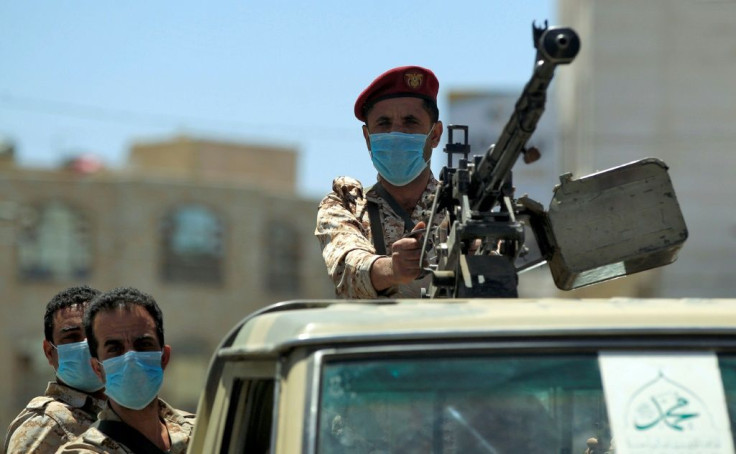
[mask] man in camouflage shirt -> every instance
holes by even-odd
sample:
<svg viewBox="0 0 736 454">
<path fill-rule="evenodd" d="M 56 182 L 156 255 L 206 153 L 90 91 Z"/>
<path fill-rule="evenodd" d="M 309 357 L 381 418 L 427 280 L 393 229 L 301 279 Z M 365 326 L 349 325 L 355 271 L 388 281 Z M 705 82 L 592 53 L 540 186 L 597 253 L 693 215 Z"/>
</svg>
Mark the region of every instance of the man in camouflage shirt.
<svg viewBox="0 0 736 454">
<path fill-rule="evenodd" d="M 179 410 L 173 408 L 161 399 L 156 399 L 159 418 L 166 425 L 170 442 L 170 450 L 161 452 L 167 452 L 171 454 L 185 454 L 194 426 L 195 418 L 193 414 Z M 109 454 L 142 454 L 123 444 L 118 442 L 96 428 L 92 426 L 80 437 L 64 445 L 58 452 L 68 454 L 86 454 L 90 453 Z M 99 415 L 99 421 L 114 421 L 123 422 L 119 416 L 108 406 Z"/>
<path fill-rule="evenodd" d="M 85 314 L 84 325 L 93 359 L 92 366 L 96 374 L 106 382 L 107 405 L 99 415 L 99 422 L 87 430 L 79 437 L 65 444 L 59 449 L 58 453 L 123 453 L 164 452 L 174 454 L 182 454 L 186 452 L 195 421 L 194 415 L 171 407 L 157 396 L 162 385 L 164 370 L 170 361 L 171 347 L 164 343 L 163 317 L 160 309 L 153 297 L 136 289 L 127 287 L 114 289 L 95 298 Z"/>
<path fill-rule="evenodd" d="M 45 338 L 42 345 L 45 356 L 56 372 L 56 381 L 49 383 L 44 395 L 34 398 L 9 426 L 4 448 L 8 454 L 35 454 L 54 453 L 62 444 L 84 432 L 97 418 L 97 414 L 104 404 L 105 398 L 102 382 L 95 376 L 89 363 L 89 354 L 82 323 L 83 313 L 90 300 L 101 292 L 86 286 L 79 286 L 69 288 L 55 295 L 47 305 L 44 320 Z"/>
<path fill-rule="evenodd" d="M 435 76 L 430 70 L 416 66 L 406 66 L 392 69 L 379 76 L 358 97 L 354 110 L 356 118 L 364 123 L 362 128 L 371 159 L 378 172 L 378 183 L 366 190 L 359 181 L 348 177 L 334 179 L 332 190 L 320 203 L 315 234 L 319 240 L 329 275 L 335 284 L 337 295 L 345 298 L 418 297 L 429 284 L 429 276 L 418 280 L 423 268 L 419 262 L 423 240 L 421 232 L 429 218 L 435 191 L 438 184 L 429 167 L 432 150 L 439 144 L 442 132 L 436 101 L 439 84 Z M 434 219 L 433 224 L 438 224 L 441 219 Z"/>
</svg>

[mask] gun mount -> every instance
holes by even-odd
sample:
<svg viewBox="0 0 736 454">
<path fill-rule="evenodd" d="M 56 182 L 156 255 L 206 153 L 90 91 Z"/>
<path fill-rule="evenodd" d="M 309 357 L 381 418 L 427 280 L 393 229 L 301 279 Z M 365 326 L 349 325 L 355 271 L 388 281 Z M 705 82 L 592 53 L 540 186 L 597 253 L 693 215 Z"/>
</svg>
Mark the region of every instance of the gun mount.
<svg viewBox="0 0 736 454">
<path fill-rule="evenodd" d="M 570 174 L 563 176 L 547 213 L 538 202 L 525 197 L 515 200 L 511 170 L 522 153 L 527 163 L 536 159 L 537 150 L 525 147 L 545 109 L 547 91 L 558 65 L 572 63 L 580 48 L 580 40 L 573 29 L 562 27 L 547 27 L 546 21 L 544 27 L 532 26 L 536 53 L 534 70 L 498 139 L 483 155 L 469 158 L 468 126 L 452 125 L 448 126 L 447 165 L 441 171 L 429 225 L 433 225 L 434 215 L 440 215 L 445 220 L 424 236 L 424 252 L 432 242 L 437 252 L 437 262 L 424 270 L 432 275 L 432 283 L 423 295 L 429 297 L 517 297 L 518 273 L 548 261 L 556 286 L 567 290 L 631 274 L 673 262 L 688 234 L 667 173 L 667 166 L 657 159 L 649 158 L 573 181 Z M 531 260 L 523 259 L 528 250 L 525 235 L 533 232 L 542 256 Z M 619 228 L 622 234 L 609 232 L 613 228 Z M 453 166 L 453 155 L 458 155 L 457 165 Z M 460 134 L 464 135 L 462 142 L 454 140 Z"/>
</svg>

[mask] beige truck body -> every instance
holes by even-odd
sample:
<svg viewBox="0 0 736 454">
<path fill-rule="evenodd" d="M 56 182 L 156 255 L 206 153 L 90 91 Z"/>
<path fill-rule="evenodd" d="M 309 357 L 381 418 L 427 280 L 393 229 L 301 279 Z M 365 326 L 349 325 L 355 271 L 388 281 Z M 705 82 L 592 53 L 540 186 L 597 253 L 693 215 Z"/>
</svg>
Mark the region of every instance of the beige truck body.
<svg viewBox="0 0 736 454">
<path fill-rule="evenodd" d="M 503 413 L 513 413 L 517 401 L 528 407 L 529 399 L 539 400 L 540 412 L 549 413 L 555 448 L 542 447 L 539 452 L 582 453 L 593 438 L 609 450 L 610 439 L 624 433 L 613 410 L 618 377 L 608 364 L 629 364 L 637 371 L 642 358 L 669 359 L 675 372 L 692 355 L 694 363 L 718 361 L 713 373 L 722 378 L 724 390 L 715 396 L 725 408 L 724 398 L 736 392 L 736 379 L 731 380 L 731 355 L 736 353 L 736 299 L 620 299 L 581 300 L 559 299 L 510 299 L 359 301 L 295 301 L 276 304 L 244 319 L 224 340 L 213 358 L 197 412 L 197 422 L 189 453 L 269 452 L 282 453 L 363 452 L 428 452 L 469 452 L 507 452 L 503 441 L 484 434 L 471 420 L 483 411 L 493 411 L 499 396 L 485 398 L 484 384 L 505 373 L 519 376 L 489 388 L 520 399 L 503 403 Z M 489 370 L 488 378 L 476 383 L 452 376 L 453 371 L 480 365 Z M 436 413 L 430 428 L 415 428 L 406 419 L 413 412 Z M 689 426 L 691 437 L 706 437 L 704 430 L 692 428 L 693 417 L 689 421 L 672 423 L 664 419 L 645 434 L 649 437 L 667 423 Z M 730 415 L 718 418 L 722 444 L 731 444 Z M 386 369 L 403 379 L 379 386 Z M 570 374 L 555 366 L 557 359 L 573 366 L 580 374 Z M 541 364 L 550 359 L 550 369 L 539 370 L 518 364 Z M 529 437 L 528 428 L 517 433 L 520 448 Z M 411 449 L 398 447 L 401 437 L 411 439 Z M 455 400 L 451 380 L 456 380 L 462 395 Z M 591 424 L 575 414 L 590 411 Z M 646 418 L 646 402 L 641 405 L 639 419 Z M 503 420 L 504 431 L 513 434 L 509 421 Z M 467 408 L 469 398 L 478 404 Z"/>
</svg>

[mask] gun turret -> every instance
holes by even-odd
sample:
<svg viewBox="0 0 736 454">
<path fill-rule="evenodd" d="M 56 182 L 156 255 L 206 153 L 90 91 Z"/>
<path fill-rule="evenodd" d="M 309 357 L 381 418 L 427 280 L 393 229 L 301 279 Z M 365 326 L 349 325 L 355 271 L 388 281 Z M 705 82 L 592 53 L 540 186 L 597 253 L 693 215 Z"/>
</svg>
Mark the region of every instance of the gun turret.
<svg viewBox="0 0 736 454">
<path fill-rule="evenodd" d="M 517 277 L 513 262 L 523 249 L 524 227 L 516 220 L 511 181 L 511 170 L 535 129 L 546 103 L 546 93 L 557 65 L 570 63 L 578 53 L 581 44 L 577 35 L 571 28 L 554 27 L 548 28 L 546 21 L 544 27 L 532 26 L 534 46 L 537 50 L 533 72 L 515 106 L 514 111 L 496 143 L 490 147 L 483 157 L 477 157 L 470 163 L 468 159 L 467 127 L 450 125 L 448 130 L 449 142 L 445 150 L 448 154 L 448 164 L 439 175 L 441 183 L 435 198 L 433 214 L 443 211 L 448 222 L 438 231 L 425 236 L 425 248 L 430 236 L 438 248 L 438 264 L 426 271 L 433 273 L 433 282 L 428 292 L 430 297 L 483 296 L 516 297 Z M 453 133 L 460 130 L 464 133 L 464 143 L 453 143 Z M 463 155 L 454 168 L 451 156 L 459 153 Z"/>
<path fill-rule="evenodd" d="M 571 63 L 580 49 L 579 37 L 571 28 L 543 27 L 533 26 L 534 45 L 537 51 L 533 72 L 515 106 L 514 111 L 495 144 L 482 156 L 470 157 L 467 126 L 450 125 L 447 144 L 448 164 L 440 173 L 440 180 L 428 225 L 434 226 L 434 215 L 442 215 L 444 221 L 425 235 L 425 252 L 430 240 L 435 247 L 438 262 L 425 269 L 434 276 L 425 297 L 517 297 L 518 273 L 547 262 L 557 288 L 569 290 L 672 263 L 688 234 L 665 164 L 656 158 L 647 158 L 574 180 L 571 174 L 565 174 L 556 188 L 548 212 L 537 202 L 526 197 L 515 199 L 511 170 L 523 152 L 527 163 L 534 160 L 538 150 L 525 148 L 545 108 L 546 93 L 558 65 Z M 540 256 L 530 255 L 524 240 L 528 231 L 536 240 Z M 464 132 L 464 142 L 453 142 L 457 132 Z M 452 156 L 462 154 L 454 167 Z"/>
</svg>

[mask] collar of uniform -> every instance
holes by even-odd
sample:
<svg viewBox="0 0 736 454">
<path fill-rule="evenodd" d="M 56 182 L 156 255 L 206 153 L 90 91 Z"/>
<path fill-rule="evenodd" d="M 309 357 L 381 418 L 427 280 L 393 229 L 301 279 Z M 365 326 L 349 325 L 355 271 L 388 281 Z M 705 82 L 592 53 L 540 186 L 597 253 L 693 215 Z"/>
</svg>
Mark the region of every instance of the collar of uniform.
<svg viewBox="0 0 736 454">
<path fill-rule="evenodd" d="M 159 415 L 163 420 L 170 421 L 180 424 L 185 423 L 185 419 L 172 407 L 160 398 L 157 398 L 159 409 L 158 408 Z M 99 420 L 123 421 L 111 407 L 108 402 L 99 414 Z"/>
<path fill-rule="evenodd" d="M 423 210 L 427 210 L 431 209 L 432 204 L 436 189 L 439 182 L 434 176 L 432 172 L 430 172 L 429 180 L 426 187 L 420 197 L 417 205 L 422 206 Z M 388 203 L 376 193 L 374 187 L 379 183 L 377 182 L 367 190 L 365 194 L 366 200 L 376 203 L 383 204 L 390 207 Z"/>
<path fill-rule="evenodd" d="M 379 197 L 375 189 L 375 187 L 378 183 L 377 181 L 374 185 L 369 188 L 368 189 L 365 193 L 365 199 L 372 202 L 376 203 L 380 203 L 383 199 Z"/>
<path fill-rule="evenodd" d="M 52 397 L 73 407 L 81 409 L 86 407 L 88 408 L 91 406 L 94 413 L 102 409 L 104 405 L 104 401 L 96 398 L 84 392 L 77 390 L 58 382 L 49 382 L 46 390 L 45 395 Z"/>
<path fill-rule="evenodd" d="M 118 415 L 112 408 L 110 405 L 109 399 L 97 417 L 100 420 L 123 421 Z"/>
<path fill-rule="evenodd" d="M 425 190 L 422 194 L 417 204 L 423 210 L 422 217 L 427 218 L 429 217 L 439 182 L 431 173 L 430 175 L 430 179 Z"/>
<path fill-rule="evenodd" d="M 419 200 L 428 200 L 432 202 L 439 182 L 431 172 L 430 177 L 427 186 L 421 196 Z"/>
<path fill-rule="evenodd" d="M 179 425 L 183 425 L 188 423 L 191 424 L 190 417 L 188 420 L 185 415 L 191 416 L 191 414 L 177 410 L 172 407 L 160 398 L 159 401 L 159 411 L 162 418 L 166 420 L 171 421 Z"/>
</svg>

